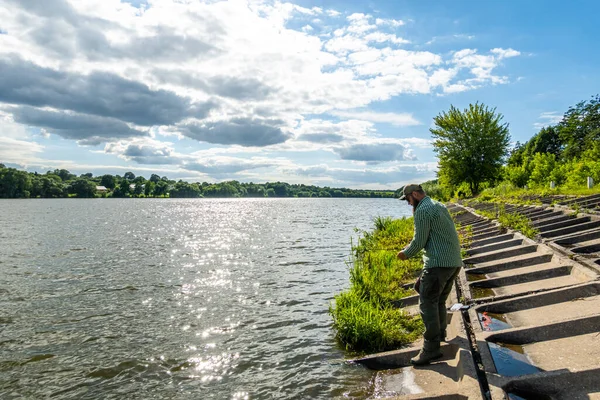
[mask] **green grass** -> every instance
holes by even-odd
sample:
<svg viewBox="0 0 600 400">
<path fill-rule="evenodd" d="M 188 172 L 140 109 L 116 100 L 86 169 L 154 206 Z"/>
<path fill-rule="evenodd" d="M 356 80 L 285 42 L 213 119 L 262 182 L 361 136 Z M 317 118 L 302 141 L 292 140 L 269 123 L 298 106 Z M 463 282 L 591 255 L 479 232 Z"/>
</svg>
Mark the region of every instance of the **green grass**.
<svg viewBox="0 0 600 400">
<path fill-rule="evenodd" d="M 379 217 L 374 220 L 375 229 L 371 232 L 363 231 L 356 245 L 352 245 L 352 256 L 350 262 L 350 289 L 335 296 L 335 302 L 330 307 L 330 313 L 333 318 L 337 341 L 346 349 L 355 353 L 383 351 L 398 348 L 415 340 L 423 333 L 423 325 L 420 317 L 408 315 L 404 310 L 393 307 L 390 302 L 415 294 L 413 290 L 403 288 L 403 284 L 413 281 L 422 268 L 422 260 L 418 258 L 404 261 L 397 259 L 396 254 L 409 243 L 413 235 L 413 218 L 406 218 L 395 220 L 385 217 Z"/>
<path fill-rule="evenodd" d="M 542 205 L 541 198 L 551 198 L 556 197 L 556 201 L 559 201 L 566 196 L 586 196 L 596 194 L 600 194 L 600 184 L 590 189 L 586 187 L 573 187 L 559 186 L 554 189 L 546 188 L 529 188 L 531 189 L 518 188 L 508 183 L 504 182 L 495 187 L 483 190 L 480 195 L 475 198 L 465 201 L 468 203 L 473 201 L 488 202 L 503 204 L 507 203 L 519 205 Z"/>
<path fill-rule="evenodd" d="M 349 289 L 335 296 L 335 301 L 330 306 L 329 311 L 333 319 L 336 340 L 346 349 L 356 354 L 385 351 L 399 348 L 416 340 L 422 335 L 424 328 L 420 316 L 411 316 L 402 309 L 395 308 L 391 305 L 392 301 L 416 294 L 411 288 L 407 289 L 403 285 L 414 281 L 423 268 L 422 257 L 417 257 L 403 261 L 397 259 L 396 254 L 412 240 L 414 229 L 413 218 L 392 219 L 385 217 L 379 217 L 374 220 L 375 230 L 368 232 L 363 230 L 356 245 L 352 245 L 352 254 L 349 271 L 351 285 Z M 458 228 L 462 245 L 467 245 L 472 235 L 470 228 Z"/>
<path fill-rule="evenodd" d="M 335 299 L 335 305 L 330 306 L 330 312 L 333 318 L 336 331 L 336 338 L 346 349 L 356 353 L 371 352 L 376 352 L 399 348 L 418 339 L 424 330 L 420 316 L 410 316 L 400 309 L 394 308 L 387 303 L 368 301 L 354 290 L 350 290 L 337 295 Z"/>
<path fill-rule="evenodd" d="M 502 227 L 519 231 L 527 237 L 532 239 L 540 232 L 533 227 L 531 220 L 524 216 L 516 213 L 508 213 L 506 212 L 503 204 L 496 204 L 493 210 L 476 210 L 477 213 L 491 220 L 497 220 Z M 473 206 L 476 201 L 471 201 L 469 205 Z M 478 202 L 483 204 L 488 202 Z"/>
<path fill-rule="evenodd" d="M 504 227 L 519 231 L 524 235 L 532 239 L 539 233 L 538 230 L 533 227 L 530 219 L 522 215 L 514 213 L 501 213 L 498 218 L 498 222 Z"/>
</svg>

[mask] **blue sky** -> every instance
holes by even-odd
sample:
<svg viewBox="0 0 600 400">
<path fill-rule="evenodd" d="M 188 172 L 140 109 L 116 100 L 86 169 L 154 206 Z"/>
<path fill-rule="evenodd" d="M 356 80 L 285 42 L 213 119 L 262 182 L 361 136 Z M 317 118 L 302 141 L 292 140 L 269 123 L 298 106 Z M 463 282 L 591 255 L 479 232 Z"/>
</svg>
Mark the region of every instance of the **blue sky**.
<svg viewBox="0 0 600 400">
<path fill-rule="evenodd" d="M 600 80 L 597 18 L 600 8 L 596 1 L 513 1 L 491 2 L 469 1 L 315 1 L 279 2 L 258 0 L 210 1 L 46 0 L 0 0 L 0 163 L 34 170 L 66 168 L 76 173 L 119 174 L 129 171 L 147 176 L 156 173 L 178 179 L 214 182 L 232 179 L 249 182 L 281 181 L 338 187 L 394 189 L 410 181 L 434 179 L 437 161 L 432 149 L 429 130 L 434 116 L 454 105 L 461 108 L 478 101 L 497 108 L 509 124 L 513 141 L 526 141 L 542 126 L 556 123 L 568 107 L 597 93 Z"/>
</svg>

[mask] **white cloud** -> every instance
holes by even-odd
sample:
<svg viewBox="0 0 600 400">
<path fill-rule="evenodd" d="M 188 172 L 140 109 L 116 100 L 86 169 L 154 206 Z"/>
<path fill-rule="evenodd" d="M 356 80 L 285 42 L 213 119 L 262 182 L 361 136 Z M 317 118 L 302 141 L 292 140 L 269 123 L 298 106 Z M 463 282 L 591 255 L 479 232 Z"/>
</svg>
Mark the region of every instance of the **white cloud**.
<svg viewBox="0 0 600 400">
<path fill-rule="evenodd" d="M 232 174 L 255 169 L 277 166 L 278 162 L 262 157 L 255 157 L 247 159 L 221 156 L 208 159 L 191 160 L 183 164 L 182 167 L 187 170 L 196 171 L 215 177 L 231 177 Z"/>
<path fill-rule="evenodd" d="M 29 164 L 38 160 L 39 160 L 37 154 L 43 152 L 44 146 L 34 142 L 25 140 L 21 140 L 8 137 L 4 137 L 0 136 L 0 163 L 6 163 Z"/>
<path fill-rule="evenodd" d="M 420 122 L 414 118 L 412 114 L 408 113 L 381 113 L 365 111 L 334 111 L 330 114 L 343 118 L 349 118 L 380 123 L 389 123 L 396 126 L 409 126 L 420 125 Z"/>
<path fill-rule="evenodd" d="M 376 25 L 370 23 L 372 19 L 371 15 L 359 13 L 354 13 L 347 17 L 347 19 L 350 23 L 346 30 L 348 32 L 356 34 L 363 34 L 367 32 L 378 28 Z"/>
<path fill-rule="evenodd" d="M 373 123 L 365 120 L 351 120 L 336 122 L 318 119 L 311 119 L 307 120 L 303 120 L 299 126 L 293 130 L 297 140 L 301 140 L 316 143 L 337 143 L 349 141 L 354 142 L 364 137 L 372 135 L 376 132 L 374 128 Z M 297 148 L 296 143 L 292 145 Z M 309 150 L 313 150 L 312 146 Z"/>
<path fill-rule="evenodd" d="M 452 34 L 454 35 L 436 36 L 432 37 L 432 38 L 424 44 L 429 45 L 430 45 L 437 42 L 454 42 L 464 40 L 471 40 L 475 38 L 475 36 L 473 35 L 461 34 Z"/>
<path fill-rule="evenodd" d="M 127 162 L 181 166 L 194 161 L 194 147 L 183 155 L 167 135 L 195 140 L 208 147 L 215 143 L 234 152 L 264 154 L 322 150 L 330 153 L 342 147 L 372 149 L 382 143 L 386 149 L 410 149 L 417 144 L 380 141 L 374 123 L 387 123 L 397 126 L 417 125 L 418 121 L 410 114 L 363 111 L 372 104 L 408 94 L 440 94 L 471 90 L 486 85 L 508 83 L 508 77 L 496 74 L 497 66 L 520 54 L 517 50 L 496 48 L 482 53 L 466 48 L 451 55 L 417 50 L 398 32 L 406 23 L 399 19 L 376 18 L 366 13 L 345 14 L 337 10 L 303 7 L 287 2 L 254 0 L 210 1 L 153 0 L 140 9 L 119 0 L 47 0 L 43 2 L 4 0 L 0 13 L 4 34 L 0 35 L 0 61 L 9 66 L 0 77 L 0 107 L 3 103 L 15 106 L 4 115 L 53 134 L 48 140 L 87 138 L 95 143 L 107 143 L 105 151 Z M 101 123 L 106 129 L 96 129 L 90 139 L 90 123 L 110 120 L 120 131 Z M 39 155 L 42 147 L 34 142 L 30 153 L 16 152 L 25 158 Z M 0 136 L 23 142 L 28 140 L 5 129 Z M 60 124 L 77 122 L 82 131 L 74 132 Z M 225 171 L 226 158 L 211 170 Z M 334 123 L 323 118 L 329 114 L 343 119 Z M 26 129 L 11 120 L 12 129 Z M 215 152 L 226 152 L 221 146 Z"/>
<path fill-rule="evenodd" d="M 474 86 L 468 86 L 464 84 L 450 84 L 452 85 L 444 86 L 444 93 L 457 93 L 466 91 L 470 90 L 474 88 Z"/>
<path fill-rule="evenodd" d="M 493 48 L 488 55 L 481 54 L 475 49 L 464 49 L 454 53 L 451 62 L 457 69 L 468 69 L 473 76 L 458 82 L 443 87 L 445 93 L 452 93 L 474 89 L 488 83 L 495 84 L 506 84 L 510 79 L 506 76 L 494 75 L 493 70 L 498 67 L 503 59 L 517 56 L 521 53 L 512 49 Z"/>
<path fill-rule="evenodd" d="M 14 122 L 10 116 L 0 111 L 0 163 L 8 163 L 27 164 L 38 160 L 39 153 L 44 152 L 44 146 L 31 140 L 29 133 L 23 125 Z"/>
<path fill-rule="evenodd" d="M 491 53 L 493 53 L 497 55 L 500 59 L 505 58 L 515 57 L 521 55 L 521 53 L 511 48 L 507 49 L 497 48 L 491 49 Z"/>
<path fill-rule="evenodd" d="M 543 128 L 548 126 L 557 124 L 562 121 L 563 115 L 555 111 L 550 112 L 542 112 L 538 118 L 538 122 L 534 123 L 533 125 L 536 130 L 539 130 Z"/>
<path fill-rule="evenodd" d="M 403 26 L 405 24 L 404 21 L 400 20 L 390 19 L 385 19 L 377 18 L 375 22 L 377 26 L 378 25 L 389 25 L 395 27 Z"/>
<path fill-rule="evenodd" d="M 135 139 L 127 141 L 120 141 L 106 144 L 104 148 L 104 153 L 114 154 L 127 161 L 134 161 L 140 164 L 148 164 L 165 165 L 180 164 L 186 157 L 175 152 L 171 143 L 146 138 L 144 139 Z"/>
<path fill-rule="evenodd" d="M 411 42 L 397 36 L 393 34 L 388 34 L 380 32 L 374 32 L 366 35 L 364 38 L 367 42 L 375 42 L 380 43 L 389 42 L 395 44 L 406 44 Z"/>
<path fill-rule="evenodd" d="M 448 84 L 458 73 L 458 69 L 453 68 L 451 69 L 438 69 L 430 76 L 429 80 L 429 84 L 433 87 L 440 86 L 446 88 Z"/>
<path fill-rule="evenodd" d="M 348 168 L 337 168 L 322 164 L 307 166 L 300 166 L 292 170 L 286 171 L 287 173 L 310 177 L 313 179 L 321 179 L 325 181 L 332 181 L 346 183 L 355 186 L 366 184 L 373 188 L 373 184 L 378 184 L 382 187 L 400 187 L 405 184 L 416 181 L 421 182 L 434 179 L 437 168 L 437 163 L 423 163 L 419 164 L 407 164 L 390 167 Z"/>
</svg>

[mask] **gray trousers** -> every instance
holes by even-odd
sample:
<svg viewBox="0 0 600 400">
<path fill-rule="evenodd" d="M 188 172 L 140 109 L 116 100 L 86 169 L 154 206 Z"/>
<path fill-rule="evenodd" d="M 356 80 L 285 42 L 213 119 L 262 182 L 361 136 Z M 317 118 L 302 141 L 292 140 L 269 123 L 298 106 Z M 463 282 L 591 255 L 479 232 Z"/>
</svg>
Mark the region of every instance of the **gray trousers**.
<svg viewBox="0 0 600 400">
<path fill-rule="evenodd" d="M 427 351 L 435 351 L 439 349 L 441 340 L 443 340 L 442 334 L 445 333 L 447 322 L 446 301 L 452 289 L 453 283 L 460 270 L 460 267 L 433 267 L 424 269 L 421 276 L 420 295 L 420 313 L 425 326 L 424 340 L 425 338 L 424 349 Z"/>
</svg>

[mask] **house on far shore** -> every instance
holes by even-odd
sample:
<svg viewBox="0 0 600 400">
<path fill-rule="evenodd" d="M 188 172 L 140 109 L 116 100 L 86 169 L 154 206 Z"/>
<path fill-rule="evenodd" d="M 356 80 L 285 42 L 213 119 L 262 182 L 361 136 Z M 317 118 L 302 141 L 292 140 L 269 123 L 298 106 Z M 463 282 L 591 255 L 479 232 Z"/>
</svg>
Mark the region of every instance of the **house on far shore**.
<svg viewBox="0 0 600 400">
<path fill-rule="evenodd" d="M 108 189 L 104 186 L 96 186 L 96 192 L 103 193 L 109 192 L 108 191 Z"/>
</svg>

